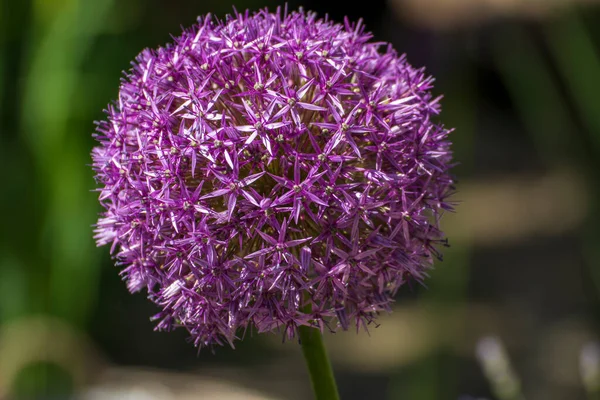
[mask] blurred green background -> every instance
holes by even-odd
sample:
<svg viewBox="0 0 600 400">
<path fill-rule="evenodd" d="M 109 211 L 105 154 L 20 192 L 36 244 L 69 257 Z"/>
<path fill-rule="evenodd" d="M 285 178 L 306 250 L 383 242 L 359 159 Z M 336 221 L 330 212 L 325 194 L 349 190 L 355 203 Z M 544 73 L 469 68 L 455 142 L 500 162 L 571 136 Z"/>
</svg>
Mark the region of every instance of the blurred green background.
<svg viewBox="0 0 600 400">
<path fill-rule="evenodd" d="M 600 348 L 598 342 L 600 315 L 600 2 L 557 0 L 376 0 L 354 3 L 329 0 L 289 1 L 291 10 L 301 5 L 337 20 L 362 18 L 377 40 L 389 41 L 416 66 L 424 65 L 436 78 L 436 94 L 444 94 L 442 121 L 456 130 L 453 135 L 458 183 L 457 212 L 446 216 L 443 223 L 451 244 L 424 287 L 414 286 L 402 289 L 393 314 L 384 316 L 369 333 L 344 332 L 326 337 L 343 399 L 500 399 L 600 399 Z M 107 0 L 1 0 L 0 17 L 0 207 L 4 212 L 0 233 L 0 399 L 309 399 L 310 386 L 297 343 L 282 343 L 278 334 L 247 338 L 234 350 L 223 348 L 198 354 L 182 332 L 156 333 L 148 317 L 157 311 L 141 294 L 129 295 L 110 259 L 107 248 L 95 249 L 91 228 L 99 212 L 90 165 L 93 121 L 103 118 L 102 110 L 116 97 L 121 73 L 142 48 L 161 46 L 207 11 L 222 17 L 233 9 L 276 8 L 277 1 Z"/>
</svg>

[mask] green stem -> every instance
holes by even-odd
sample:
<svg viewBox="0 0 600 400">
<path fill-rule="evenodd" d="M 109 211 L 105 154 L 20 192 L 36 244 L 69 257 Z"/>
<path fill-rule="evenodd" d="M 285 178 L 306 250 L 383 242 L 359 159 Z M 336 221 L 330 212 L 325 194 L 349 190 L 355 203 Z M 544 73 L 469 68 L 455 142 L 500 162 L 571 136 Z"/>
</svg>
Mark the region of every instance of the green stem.
<svg viewBox="0 0 600 400">
<path fill-rule="evenodd" d="M 339 396 L 333 372 L 324 346 L 321 332 L 315 328 L 304 326 L 299 326 L 299 333 L 303 355 L 304 355 L 311 379 L 314 394 L 316 400 L 339 400 Z"/>
</svg>

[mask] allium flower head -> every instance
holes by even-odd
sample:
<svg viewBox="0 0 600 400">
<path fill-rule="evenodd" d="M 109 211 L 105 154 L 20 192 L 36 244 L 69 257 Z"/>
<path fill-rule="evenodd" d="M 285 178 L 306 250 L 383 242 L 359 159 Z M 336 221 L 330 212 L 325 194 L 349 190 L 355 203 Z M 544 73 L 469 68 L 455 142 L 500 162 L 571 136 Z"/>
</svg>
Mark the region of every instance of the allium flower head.
<svg viewBox="0 0 600 400">
<path fill-rule="evenodd" d="M 387 310 L 397 289 L 410 279 L 422 280 L 437 253 L 434 246 L 443 239 L 437 225 L 451 187 L 448 131 L 431 120 L 439 111 L 438 98 L 431 97 L 432 78 L 411 66 L 388 45 L 372 42 L 360 23 L 336 24 L 306 12 L 265 12 L 237 14 L 220 23 L 207 16 L 164 48 L 142 51 L 121 83 L 118 100 L 107 109 L 108 120 L 98 122 L 93 160 L 104 212 L 98 222 L 95 235 L 98 245 L 110 244 L 131 292 L 147 289 L 150 299 L 160 307 L 157 329 L 187 328 L 197 345 L 230 343 L 248 328 L 262 332 L 280 329 L 292 337 L 301 324 L 332 330 L 369 324 L 381 310 Z"/>
</svg>

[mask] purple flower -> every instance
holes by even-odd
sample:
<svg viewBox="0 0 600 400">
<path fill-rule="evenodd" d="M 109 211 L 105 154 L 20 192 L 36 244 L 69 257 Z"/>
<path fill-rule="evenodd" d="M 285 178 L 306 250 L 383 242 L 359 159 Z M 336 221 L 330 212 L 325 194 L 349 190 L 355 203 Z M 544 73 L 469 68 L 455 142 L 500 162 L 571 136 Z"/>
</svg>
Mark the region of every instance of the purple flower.
<svg viewBox="0 0 600 400">
<path fill-rule="evenodd" d="M 383 310 L 389 311 L 394 293 L 409 279 L 423 280 L 437 253 L 435 246 L 444 240 L 437 226 L 453 183 L 448 173 L 451 161 L 449 131 L 432 121 L 439 112 L 439 98 L 431 97 L 432 78 L 411 66 L 388 45 L 372 42 L 360 23 L 339 25 L 301 10 L 294 12 L 237 14 L 220 23 L 207 16 L 164 48 L 142 51 L 121 84 L 118 100 L 107 109 L 108 120 L 98 122 L 93 160 L 102 205 L 106 208 L 95 229 L 98 245 L 110 244 L 131 292 L 147 289 L 150 299 L 161 308 L 157 329 L 187 328 L 197 345 L 230 343 L 248 328 L 263 332 L 280 329 L 292 337 L 301 324 L 333 330 L 368 324 Z"/>
</svg>

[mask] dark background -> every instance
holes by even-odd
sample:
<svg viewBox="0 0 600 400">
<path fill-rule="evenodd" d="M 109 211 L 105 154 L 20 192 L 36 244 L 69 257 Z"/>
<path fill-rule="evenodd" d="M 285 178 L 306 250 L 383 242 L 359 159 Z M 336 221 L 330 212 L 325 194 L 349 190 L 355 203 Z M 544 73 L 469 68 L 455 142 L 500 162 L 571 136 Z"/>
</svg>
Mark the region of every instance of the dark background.
<svg viewBox="0 0 600 400">
<path fill-rule="evenodd" d="M 457 129 L 452 135 L 458 176 L 457 210 L 442 221 L 451 245 L 423 288 L 415 285 L 402 289 L 392 314 L 380 317 L 381 326 L 367 333 L 342 332 L 326 338 L 343 399 L 525 399 L 600 399 L 600 349 L 597 344 L 600 307 L 600 8 L 594 1 L 488 0 L 377 0 L 358 2 L 312 1 L 301 5 L 338 21 L 362 18 L 377 41 L 389 41 L 416 66 L 424 66 L 437 78 L 435 94 L 444 94 L 442 122 Z M 310 386 L 297 343 L 281 343 L 281 334 L 245 338 L 235 349 L 223 348 L 198 353 L 186 340 L 185 332 L 157 333 L 148 318 L 157 311 L 141 294 L 129 295 L 109 257 L 107 248 L 95 249 L 91 229 L 99 211 L 89 162 L 94 120 L 103 119 L 102 109 L 116 96 L 121 73 L 142 48 L 161 46 L 207 11 L 222 17 L 235 6 L 238 10 L 277 7 L 276 1 L 108 0 L 2 0 L 0 11 L 0 243 L 0 399 L 310 399 Z M 290 10 L 302 4 L 290 0 Z"/>
</svg>

